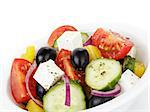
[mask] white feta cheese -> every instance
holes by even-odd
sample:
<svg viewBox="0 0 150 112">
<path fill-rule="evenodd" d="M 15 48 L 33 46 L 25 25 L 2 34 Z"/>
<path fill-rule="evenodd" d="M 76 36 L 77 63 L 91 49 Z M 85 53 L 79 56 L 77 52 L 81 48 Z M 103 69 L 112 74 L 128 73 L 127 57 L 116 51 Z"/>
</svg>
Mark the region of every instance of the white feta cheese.
<svg viewBox="0 0 150 112">
<path fill-rule="evenodd" d="M 122 75 L 120 81 L 119 79 L 119 84 L 120 84 L 123 91 L 124 92 L 130 89 L 131 89 L 131 87 L 135 84 L 136 84 L 139 79 L 140 78 L 136 76 L 132 71 L 128 69 L 128 70 L 125 71 Z"/>
<path fill-rule="evenodd" d="M 40 64 L 38 68 L 33 77 L 45 90 L 48 90 L 50 87 L 51 86 L 55 84 L 64 74 L 64 72 L 57 66 L 53 60 L 50 60 L 46 62 Z"/>
<path fill-rule="evenodd" d="M 127 55 L 132 56 L 130 57 L 136 58 L 136 48 L 137 47 L 133 46 Z"/>
<path fill-rule="evenodd" d="M 64 49 L 72 51 L 76 48 L 82 48 L 83 46 L 81 33 L 77 31 L 67 31 L 65 32 L 58 38 L 57 43 L 59 50 Z"/>
</svg>

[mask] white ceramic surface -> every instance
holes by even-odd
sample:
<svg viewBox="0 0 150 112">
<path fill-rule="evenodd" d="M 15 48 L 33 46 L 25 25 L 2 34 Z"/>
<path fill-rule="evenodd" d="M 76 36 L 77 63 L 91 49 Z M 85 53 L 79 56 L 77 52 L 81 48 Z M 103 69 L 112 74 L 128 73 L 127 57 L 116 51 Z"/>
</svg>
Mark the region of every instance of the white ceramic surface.
<svg viewBox="0 0 150 112">
<path fill-rule="evenodd" d="M 134 42 L 137 49 L 137 58 L 145 63 L 145 64 L 147 68 L 144 75 L 138 83 L 134 86 L 132 90 L 127 92 L 112 100 L 108 102 L 98 106 L 97 107 L 86 110 L 88 112 L 122 112 L 126 110 L 130 105 L 134 103 L 135 100 L 138 96 L 148 85 L 148 81 L 149 77 L 148 72 L 150 72 L 149 58 L 148 54 L 149 50 L 148 46 L 150 41 L 146 32 L 139 28 L 133 27 L 129 25 L 119 24 L 114 23 L 112 24 L 106 24 L 102 23 L 104 24 L 99 24 L 79 25 L 73 25 L 76 27 L 81 31 L 89 32 L 93 32 L 99 27 L 103 27 L 120 33 L 128 37 L 130 37 L 133 42 Z M 3 78 L 1 74 L 0 77 L 1 80 L 2 78 L 0 91 L 2 92 L 2 95 L 0 95 L 0 105 L 2 105 L 2 107 L 0 107 L 0 111 L 5 112 L 27 112 L 19 108 L 13 103 L 9 93 L 9 84 L 8 82 L 10 73 L 11 65 L 12 62 L 15 57 L 19 57 L 21 53 L 23 53 L 25 49 L 26 46 L 18 46 L 19 48 L 16 52 L 12 53 L 11 54 L 7 64 L 6 64 L 4 69 L 3 70 L 4 75 L 5 73 L 5 78 L 4 76 Z M 37 49 L 42 46 L 44 46 L 48 38 L 48 37 L 41 39 L 34 42 L 31 42 L 31 44 L 35 44 L 37 47 Z M 53 28 L 55 28 L 58 26 L 54 26 L 54 27 L 50 29 L 53 30 Z"/>
</svg>

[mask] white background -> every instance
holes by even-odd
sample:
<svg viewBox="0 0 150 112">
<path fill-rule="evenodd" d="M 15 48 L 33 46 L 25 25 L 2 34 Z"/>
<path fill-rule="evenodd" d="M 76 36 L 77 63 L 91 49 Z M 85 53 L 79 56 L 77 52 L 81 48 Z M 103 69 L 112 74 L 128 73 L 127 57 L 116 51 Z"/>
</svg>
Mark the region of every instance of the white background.
<svg viewBox="0 0 150 112">
<path fill-rule="evenodd" d="M 14 53 L 13 51 L 18 49 L 18 46 L 22 46 L 27 44 L 29 42 L 38 39 L 38 40 L 43 37 L 49 37 L 49 30 L 51 26 L 57 26 L 60 24 L 79 24 L 77 23 L 90 24 L 95 23 L 95 21 L 113 22 L 122 23 L 133 25 L 149 31 L 150 20 L 149 15 L 150 6 L 149 5 L 148 0 L 88 0 L 48 0 L 50 1 L 42 0 L 4 0 L 0 0 L 0 61 L 1 63 L 0 68 L 3 68 L 7 62 L 7 57 Z M 148 104 L 147 102 L 148 94 L 146 90 L 141 94 L 141 98 L 137 98 L 136 104 L 132 105 L 128 112 L 135 112 L 132 110 L 139 110 L 137 109 L 143 110 L 140 112 L 148 112 Z M 3 73 L 3 69 L 0 69 L 0 75 L 5 75 Z"/>
</svg>

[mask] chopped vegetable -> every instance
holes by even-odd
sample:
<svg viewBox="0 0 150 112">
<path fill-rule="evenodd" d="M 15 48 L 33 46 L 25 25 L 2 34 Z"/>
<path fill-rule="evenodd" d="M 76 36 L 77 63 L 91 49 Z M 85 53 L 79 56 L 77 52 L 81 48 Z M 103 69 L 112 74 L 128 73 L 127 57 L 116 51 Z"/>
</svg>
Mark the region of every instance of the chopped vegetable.
<svg viewBox="0 0 150 112">
<path fill-rule="evenodd" d="M 65 100 L 66 93 L 65 90 L 65 83 L 62 81 L 60 82 L 59 83 L 55 85 L 51 88 L 49 90 L 46 94 L 43 99 L 44 108 L 45 112 L 76 112 L 81 110 L 86 109 L 86 105 L 85 98 L 82 88 L 78 83 L 74 81 L 70 81 L 71 98 L 71 102 L 70 106 L 67 106 L 64 104 Z"/>
<path fill-rule="evenodd" d="M 53 47 L 56 49 L 58 49 L 57 40 L 55 40 Z"/>
<path fill-rule="evenodd" d="M 28 61 L 23 59 L 15 59 L 13 62 L 11 71 L 10 82 L 11 90 L 13 98 L 14 98 L 17 103 L 21 103 L 28 102 L 30 98 L 30 96 L 29 96 L 26 88 L 25 81 L 26 74 L 31 65 L 32 64 Z"/>
<path fill-rule="evenodd" d="M 125 70 L 130 69 L 132 72 L 134 70 L 135 60 L 135 58 L 133 58 L 130 56 L 126 56 L 124 60 L 123 67 L 123 71 L 127 71 Z"/>
<path fill-rule="evenodd" d="M 89 35 L 87 33 L 83 32 L 81 32 L 82 40 L 83 44 L 84 43 L 89 39 Z"/>
<path fill-rule="evenodd" d="M 100 50 L 95 46 L 91 45 L 86 46 L 84 48 L 88 51 L 89 55 L 89 60 L 91 61 L 102 57 Z"/>
<path fill-rule="evenodd" d="M 87 40 L 83 45 L 84 46 L 92 45 L 92 41 L 91 38 Z"/>
<path fill-rule="evenodd" d="M 71 51 L 66 50 L 62 49 L 58 54 L 56 58 L 55 62 L 64 72 L 65 70 L 66 75 L 71 79 L 74 80 L 78 80 L 78 76 L 77 76 L 73 67 L 71 63 L 70 57 L 71 55 Z"/>
<path fill-rule="evenodd" d="M 29 112 L 43 112 L 45 111 L 32 100 L 28 100 L 30 101 L 27 103 L 26 109 L 27 108 Z"/>
<path fill-rule="evenodd" d="M 93 34 L 91 38 L 92 40 L 92 44 L 96 46 L 100 49 L 101 52 L 103 57 L 108 58 L 112 58 L 116 60 L 119 60 L 125 57 L 130 50 L 132 48 L 133 44 L 131 41 L 120 35 L 117 34 L 119 33 L 115 33 L 110 31 L 105 31 L 104 29 L 100 28 L 98 28 L 94 34 Z"/>
<path fill-rule="evenodd" d="M 141 78 L 143 75 L 145 71 L 145 66 L 142 62 L 136 61 L 135 64 L 133 72 L 139 77 Z"/>
<path fill-rule="evenodd" d="M 113 97 L 117 95 L 121 92 L 121 88 L 119 84 L 117 84 L 113 90 L 108 91 L 104 92 L 102 91 L 92 90 L 91 94 L 95 96 L 106 97 Z"/>
<path fill-rule="evenodd" d="M 65 74 L 64 77 L 63 76 L 66 88 L 66 92 L 65 103 L 66 106 L 70 106 L 71 102 L 70 88 L 70 83 L 68 78 Z"/>
<path fill-rule="evenodd" d="M 83 39 L 83 46 L 92 45 L 92 42 L 91 37 L 90 39 L 87 33 L 85 33 L 81 32 L 82 37 L 86 37 L 84 38 Z"/>
<path fill-rule="evenodd" d="M 26 53 L 21 55 L 21 58 L 25 59 L 32 63 L 33 63 L 35 56 L 35 47 L 33 46 L 28 46 L 26 49 Z"/>
<path fill-rule="evenodd" d="M 33 72 L 36 70 L 37 66 L 35 60 L 34 62 L 31 66 L 27 72 L 25 79 L 26 88 L 29 95 L 32 100 L 38 105 L 42 107 L 43 106 L 41 101 L 40 101 L 33 96 L 30 90 L 29 85 L 30 78 Z"/>
<path fill-rule="evenodd" d="M 107 91 L 108 90 L 114 89 L 115 86 L 121 77 L 122 70 L 119 61 L 116 61 L 112 59 L 96 59 L 98 60 L 91 61 L 86 68 L 85 75 L 85 80 L 88 86 L 89 86 L 94 89 L 99 90 Z"/>
<path fill-rule="evenodd" d="M 144 75 L 145 69 L 145 65 L 143 63 L 136 60 L 135 59 L 135 58 L 130 57 L 132 56 L 129 56 L 125 57 L 123 65 L 123 71 L 127 71 L 125 70 L 129 69 L 133 72 L 139 77 L 142 77 L 143 73 Z"/>
</svg>

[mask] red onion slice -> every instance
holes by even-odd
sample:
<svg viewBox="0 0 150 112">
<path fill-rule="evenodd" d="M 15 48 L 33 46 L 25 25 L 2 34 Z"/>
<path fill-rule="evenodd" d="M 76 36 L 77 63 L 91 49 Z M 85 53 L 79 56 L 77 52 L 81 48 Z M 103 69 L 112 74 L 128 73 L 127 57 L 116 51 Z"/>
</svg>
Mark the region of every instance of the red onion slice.
<svg viewBox="0 0 150 112">
<path fill-rule="evenodd" d="M 92 43 L 92 41 L 90 37 L 83 45 L 84 46 L 91 45 Z"/>
<path fill-rule="evenodd" d="M 116 84 L 115 88 L 112 90 L 104 92 L 102 91 L 92 90 L 91 95 L 102 97 L 111 97 L 115 96 L 121 92 L 121 86 L 118 84 Z"/>
<path fill-rule="evenodd" d="M 66 88 L 66 92 L 65 103 L 66 106 L 70 106 L 71 102 L 71 98 L 70 89 L 70 83 L 68 78 L 65 74 L 63 77 L 65 84 Z"/>
<path fill-rule="evenodd" d="M 34 61 L 30 68 L 29 69 L 26 75 L 25 81 L 26 85 L 26 88 L 28 93 L 30 97 L 35 103 L 41 107 L 43 107 L 43 106 L 42 102 L 35 98 L 33 96 L 29 88 L 29 81 L 30 77 L 35 69 L 36 69 L 37 65 L 35 61 Z"/>
</svg>

